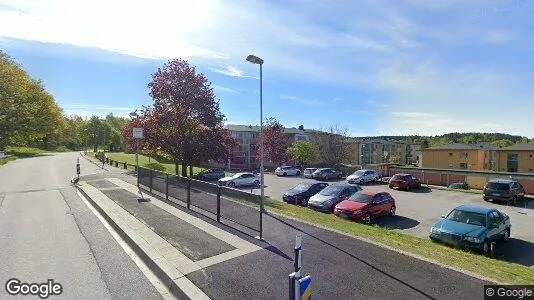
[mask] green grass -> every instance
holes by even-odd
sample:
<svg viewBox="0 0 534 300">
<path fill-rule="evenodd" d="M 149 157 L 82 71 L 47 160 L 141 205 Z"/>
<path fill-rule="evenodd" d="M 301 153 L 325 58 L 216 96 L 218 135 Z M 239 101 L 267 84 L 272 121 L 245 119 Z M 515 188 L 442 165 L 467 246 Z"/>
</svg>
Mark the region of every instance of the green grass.
<svg viewBox="0 0 534 300">
<path fill-rule="evenodd" d="M 151 158 L 149 163 L 149 156 L 139 155 L 139 162 L 140 166 L 166 172 L 171 174 L 175 174 L 175 165 L 171 162 L 162 158 Z M 121 162 L 127 162 L 125 163 L 135 164 L 135 154 L 131 154 L 122 152 L 116 153 L 107 153 L 107 158 Z M 192 171 L 196 174 L 204 169 L 199 167 L 194 167 Z M 92 155 L 95 154 L 92 152 L 88 152 Z M 181 165 L 180 167 L 180 173 L 181 171 Z"/>
<path fill-rule="evenodd" d="M 371 226 L 338 218 L 330 214 L 318 212 L 308 208 L 287 204 L 281 201 L 267 198 L 265 202 L 266 209 L 270 212 L 306 222 L 312 225 L 324 227 L 351 236 L 364 238 L 409 253 L 452 267 L 481 275 L 499 282 L 511 284 L 534 284 L 534 268 L 491 258 L 478 254 L 436 243 L 427 238 L 421 238 L 402 233 L 375 225 Z M 252 204 L 247 202 L 248 206 Z"/>
<path fill-rule="evenodd" d="M 2 166 L 6 164 L 11 161 L 16 160 L 16 157 L 11 156 L 9 157 L 8 157 L 4 159 L 0 159 L 0 166 Z"/>
<path fill-rule="evenodd" d="M 32 157 L 41 155 L 47 153 L 47 151 L 42 149 L 27 147 L 14 147 L 8 146 L 7 148 L 6 146 L 5 154 L 10 155 L 12 155 L 18 158 L 27 157 Z"/>
</svg>

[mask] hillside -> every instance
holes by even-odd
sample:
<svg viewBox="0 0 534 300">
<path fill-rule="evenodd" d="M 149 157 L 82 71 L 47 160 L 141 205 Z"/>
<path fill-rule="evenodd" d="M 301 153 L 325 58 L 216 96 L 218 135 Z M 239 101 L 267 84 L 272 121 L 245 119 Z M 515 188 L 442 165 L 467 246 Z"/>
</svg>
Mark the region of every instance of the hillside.
<svg viewBox="0 0 534 300">
<path fill-rule="evenodd" d="M 429 147 L 453 143 L 463 143 L 467 144 L 480 143 L 486 143 L 498 146 L 506 147 L 518 143 L 533 142 L 534 139 L 529 139 L 521 136 L 502 133 L 446 133 L 448 134 L 433 136 L 420 136 L 416 135 L 404 136 L 384 136 L 362 137 L 365 138 L 375 138 L 389 140 L 406 141 L 410 141 L 417 144 L 428 144 Z"/>
</svg>

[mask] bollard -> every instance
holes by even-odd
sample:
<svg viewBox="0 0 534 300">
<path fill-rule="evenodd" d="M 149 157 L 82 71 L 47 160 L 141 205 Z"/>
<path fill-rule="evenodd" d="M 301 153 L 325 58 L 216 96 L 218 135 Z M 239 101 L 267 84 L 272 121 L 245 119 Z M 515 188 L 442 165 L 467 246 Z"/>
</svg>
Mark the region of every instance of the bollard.
<svg viewBox="0 0 534 300">
<path fill-rule="evenodd" d="M 220 204 L 221 190 L 220 186 L 217 186 L 217 222 L 220 222 Z"/>
<path fill-rule="evenodd" d="M 128 163 L 124 162 L 124 169 L 127 169 L 127 164 Z"/>
<path fill-rule="evenodd" d="M 187 181 L 187 208 L 190 209 L 191 199 L 191 193 L 190 195 L 191 187 L 191 181 L 189 178 Z"/>
<path fill-rule="evenodd" d="M 169 197 L 169 195 L 168 197 L 169 193 L 169 174 L 165 173 L 165 196 L 167 201 Z"/>
<path fill-rule="evenodd" d="M 151 194 L 152 191 L 153 178 L 152 175 L 153 177 L 152 171 L 153 170 L 149 169 L 149 179 L 150 177 L 149 186 L 149 190 Z"/>
</svg>

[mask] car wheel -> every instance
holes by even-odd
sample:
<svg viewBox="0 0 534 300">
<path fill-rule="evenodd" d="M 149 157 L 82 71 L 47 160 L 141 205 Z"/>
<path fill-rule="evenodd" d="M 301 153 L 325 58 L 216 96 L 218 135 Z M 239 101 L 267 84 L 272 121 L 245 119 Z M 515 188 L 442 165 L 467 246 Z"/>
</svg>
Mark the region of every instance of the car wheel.
<svg viewBox="0 0 534 300">
<path fill-rule="evenodd" d="M 360 185 L 363 185 L 364 183 L 364 179 L 361 179 L 360 181 Z"/>
<path fill-rule="evenodd" d="M 409 191 L 410 190 L 410 186 L 408 185 L 407 184 L 405 189 L 407 190 L 405 191 Z"/>
<path fill-rule="evenodd" d="M 228 185 L 228 187 L 234 188 L 235 187 L 235 183 L 233 182 L 229 182 Z"/>
<path fill-rule="evenodd" d="M 260 181 L 259 180 L 255 180 L 254 182 L 254 186 L 260 186 Z"/>
<path fill-rule="evenodd" d="M 296 176 L 300 176 L 301 174 L 300 170 L 299 172 L 298 170 L 296 173 Z"/>
<path fill-rule="evenodd" d="M 306 198 L 302 199 L 300 204 L 303 206 L 307 206 L 308 204 L 308 200 L 309 199 Z"/>
<path fill-rule="evenodd" d="M 487 202 L 489 202 L 489 198 L 485 197 L 483 197 L 483 200 Z"/>
<path fill-rule="evenodd" d="M 368 213 L 364 216 L 363 220 L 363 223 L 368 224 L 372 223 L 371 222 L 371 217 L 370 213 Z"/>
<path fill-rule="evenodd" d="M 488 240 L 485 240 L 483 244 L 482 253 L 485 255 L 489 255 L 490 253 L 490 245 Z"/>
<path fill-rule="evenodd" d="M 510 228 L 507 228 L 505 231 L 503 239 L 504 242 L 508 242 L 510 238 Z"/>
<path fill-rule="evenodd" d="M 396 207 L 394 206 L 393 205 L 390 209 L 389 214 L 389 216 L 395 216 L 396 211 Z"/>
<path fill-rule="evenodd" d="M 376 182 L 380 181 L 379 180 L 378 177 L 375 177 L 373 181 Z"/>
<path fill-rule="evenodd" d="M 285 171 L 282 176 L 287 176 L 287 173 Z"/>
<path fill-rule="evenodd" d="M 393 189 L 393 186 L 391 185 L 389 185 L 389 189 Z"/>
<path fill-rule="evenodd" d="M 325 181 L 328 181 L 329 179 L 328 175 L 327 174 L 324 178 Z"/>
</svg>

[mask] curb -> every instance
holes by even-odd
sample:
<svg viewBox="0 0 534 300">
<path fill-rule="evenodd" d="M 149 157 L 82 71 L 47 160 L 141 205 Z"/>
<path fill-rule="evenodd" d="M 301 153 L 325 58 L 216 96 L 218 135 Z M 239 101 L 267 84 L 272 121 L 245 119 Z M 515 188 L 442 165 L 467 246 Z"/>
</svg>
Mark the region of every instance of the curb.
<svg viewBox="0 0 534 300">
<path fill-rule="evenodd" d="M 102 216 L 108 223 L 134 251 L 142 260 L 156 275 L 169 289 L 174 297 L 178 299 L 193 299 L 188 296 L 180 289 L 169 275 L 155 262 L 150 258 L 148 254 L 139 247 L 121 227 L 117 225 L 107 213 L 91 199 L 79 185 L 76 185 L 77 190 L 81 193 Z"/>
</svg>

